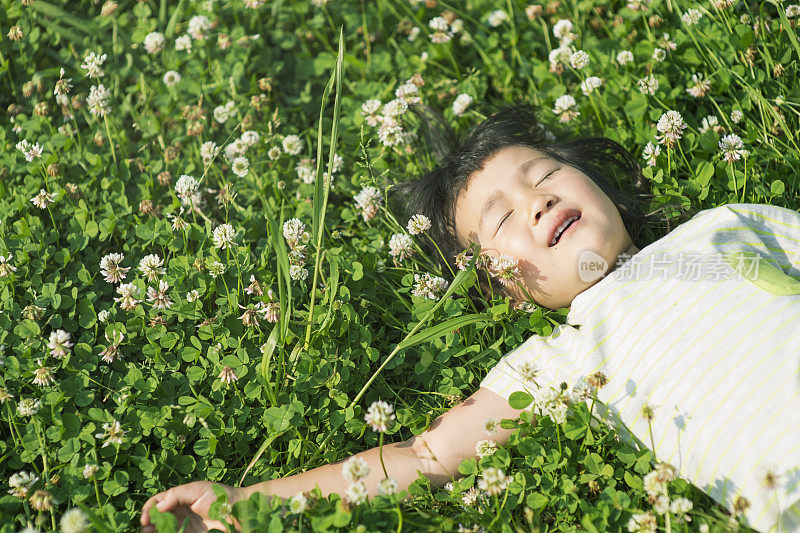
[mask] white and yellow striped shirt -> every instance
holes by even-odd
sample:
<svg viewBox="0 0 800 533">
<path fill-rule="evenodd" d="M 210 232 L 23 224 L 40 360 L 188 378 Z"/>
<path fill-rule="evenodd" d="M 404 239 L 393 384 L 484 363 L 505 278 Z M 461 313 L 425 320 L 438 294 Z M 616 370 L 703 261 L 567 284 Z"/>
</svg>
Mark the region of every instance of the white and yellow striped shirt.
<svg viewBox="0 0 800 533">
<path fill-rule="evenodd" d="M 744 519 L 758 531 L 800 531 L 800 280 L 800 236 L 800 214 L 786 208 L 757 204 L 731 204 L 704 210 L 642 250 L 573 300 L 565 325 L 557 326 L 550 337 L 535 336 L 502 358 L 480 385 L 506 398 L 513 392 L 568 383 L 568 388 L 598 370 L 606 375 L 609 383 L 598 391 L 599 411 L 622 436 L 651 448 L 650 430 L 641 410 L 645 404 L 653 408 L 652 435 L 657 460 L 669 462 L 689 481 L 730 510 L 739 494 L 751 502 Z M 519 372 L 526 362 L 539 371 L 534 385 Z M 771 489 L 763 484 L 768 472 L 778 476 L 778 486 Z M 741 263 L 742 253 L 758 254 L 759 263 Z"/>
</svg>

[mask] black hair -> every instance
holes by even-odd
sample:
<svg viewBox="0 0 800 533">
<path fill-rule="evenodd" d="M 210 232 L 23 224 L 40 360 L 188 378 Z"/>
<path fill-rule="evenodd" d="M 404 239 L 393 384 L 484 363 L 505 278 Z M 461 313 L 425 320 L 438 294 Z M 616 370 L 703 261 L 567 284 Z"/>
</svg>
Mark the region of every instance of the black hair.
<svg viewBox="0 0 800 533">
<path fill-rule="evenodd" d="M 428 150 L 437 164 L 414 180 L 395 184 L 387 190 L 389 206 L 399 220 L 407 220 L 415 214 L 423 214 L 432 221 L 428 233 L 435 245 L 419 240 L 429 257 L 437 259 L 443 275 L 452 280 L 451 272 L 456 272 L 455 256 L 464 251 L 465 245 L 459 240 L 455 222 L 456 200 L 474 173 L 482 170 L 486 161 L 501 150 L 515 146 L 523 146 L 538 150 L 553 159 L 577 169 L 590 178 L 614 203 L 633 242 L 640 249 L 671 231 L 675 223 L 684 221 L 696 214 L 697 208 L 669 201 L 671 197 L 657 196 L 650 193 L 640 165 L 629 151 L 616 141 L 603 137 L 585 137 L 569 140 L 555 140 L 538 121 L 534 107 L 526 103 L 506 107 L 484 120 L 459 139 L 440 113 L 429 107 L 416 104 L 409 107 L 420 122 L 428 142 Z M 620 188 L 610 179 L 609 172 L 613 167 L 622 170 L 626 178 L 622 183 L 629 191 Z M 483 286 L 503 293 L 503 286 L 485 274 L 480 281 Z M 650 211 L 648 200 L 661 205 Z"/>
</svg>

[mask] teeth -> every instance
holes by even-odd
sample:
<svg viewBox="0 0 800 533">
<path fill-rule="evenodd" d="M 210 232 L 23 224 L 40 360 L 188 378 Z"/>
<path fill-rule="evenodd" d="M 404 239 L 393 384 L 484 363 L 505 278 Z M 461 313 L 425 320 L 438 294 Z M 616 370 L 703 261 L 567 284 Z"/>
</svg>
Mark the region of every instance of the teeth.
<svg viewBox="0 0 800 533">
<path fill-rule="evenodd" d="M 551 246 L 555 244 L 560 236 L 561 232 L 573 221 L 578 219 L 578 217 L 574 216 L 564 221 L 554 232 L 554 236 L 550 244 Z"/>
</svg>

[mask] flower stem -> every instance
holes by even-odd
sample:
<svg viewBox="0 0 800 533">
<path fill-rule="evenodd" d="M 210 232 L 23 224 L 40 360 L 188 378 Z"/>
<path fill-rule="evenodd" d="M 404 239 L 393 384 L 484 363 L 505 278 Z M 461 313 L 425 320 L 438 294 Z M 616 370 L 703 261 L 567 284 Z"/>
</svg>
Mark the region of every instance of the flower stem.
<svg viewBox="0 0 800 533">
<path fill-rule="evenodd" d="M 118 164 L 114 146 L 111 136 L 110 131 L 107 114 L 104 118 L 105 127 L 109 144 L 112 150 L 112 155 L 114 160 L 115 166 L 118 170 Z"/>
<path fill-rule="evenodd" d="M 384 474 L 387 479 L 389 477 L 385 466 L 383 458 L 382 449 L 383 444 L 384 436 L 383 432 L 380 432 L 379 437 L 379 457 Z"/>
</svg>

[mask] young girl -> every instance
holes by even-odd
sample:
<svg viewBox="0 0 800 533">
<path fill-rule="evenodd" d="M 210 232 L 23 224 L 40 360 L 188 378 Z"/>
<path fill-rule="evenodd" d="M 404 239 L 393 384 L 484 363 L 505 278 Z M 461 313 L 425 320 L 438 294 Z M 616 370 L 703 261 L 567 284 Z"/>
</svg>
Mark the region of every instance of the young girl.
<svg viewBox="0 0 800 533">
<path fill-rule="evenodd" d="M 566 324 L 556 326 L 550 338 L 535 336 L 502 358 L 473 395 L 434 421 L 422 435 L 383 447 L 383 458 L 389 476 L 404 490 L 421 473 L 440 487 L 457 475 L 460 461 L 476 455 L 476 443 L 487 438 L 503 445 L 513 431 L 500 428 L 487 436 L 486 419 L 516 419 L 520 413 L 507 402 L 514 391 L 529 391 L 537 409 L 558 419 L 568 399 L 580 396 L 589 375 L 597 391 L 600 414 L 625 438 L 652 449 L 658 461 L 672 464 L 679 474 L 732 511 L 740 512 L 750 526 L 761 531 L 800 531 L 800 296 L 799 283 L 791 276 L 800 276 L 800 217 L 796 211 L 767 205 L 732 204 L 696 212 L 691 218 L 641 250 L 637 245 L 663 216 L 642 213 L 635 198 L 610 185 L 611 165 L 624 169 L 638 190 L 644 188 L 637 162 L 623 147 L 605 138 L 553 143 L 540 131 L 531 108 L 520 106 L 497 113 L 476 127 L 435 169 L 418 180 L 398 187 L 408 214 L 421 213 L 432 219 L 431 234 L 445 257 L 453 258 L 472 241 L 491 257 L 510 256 L 519 260 L 516 269 L 509 265 L 513 283 L 483 282 L 520 302 L 531 296 L 536 304 L 552 309 L 570 307 Z M 199 481 L 172 488 L 147 500 L 140 519 L 145 531 L 153 531 L 148 514 L 152 506 L 192 519 L 195 530 L 223 526 L 207 519 L 209 505 L 216 500 L 209 482 Z M 287 497 L 319 487 L 323 494 L 344 493 L 348 485 L 339 462 L 286 478 L 240 488 L 224 486 L 232 503 L 255 492 Z M 376 448 L 355 454 L 370 466 L 364 484 L 373 495 L 384 477 Z"/>
</svg>

